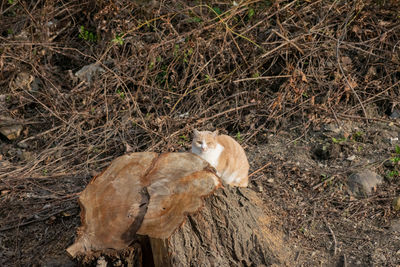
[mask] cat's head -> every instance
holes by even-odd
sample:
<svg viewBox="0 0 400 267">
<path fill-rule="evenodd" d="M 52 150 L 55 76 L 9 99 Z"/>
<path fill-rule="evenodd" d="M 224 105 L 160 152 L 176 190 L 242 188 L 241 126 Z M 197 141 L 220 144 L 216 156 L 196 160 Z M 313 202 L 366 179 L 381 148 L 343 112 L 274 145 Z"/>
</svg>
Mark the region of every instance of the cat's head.
<svg viewBox="0 0 400 267">
<path fill-rule="evenodd" d="M 217 130 L 213 132 L 207 131 L 199 131 L 195 129 L 194 129 L 193 133 L 193 137 L 192 146 L 203 153 L 216 148 L 217 144 L 217 142 L 215 138 L 218 134 Z"/>
</svg>

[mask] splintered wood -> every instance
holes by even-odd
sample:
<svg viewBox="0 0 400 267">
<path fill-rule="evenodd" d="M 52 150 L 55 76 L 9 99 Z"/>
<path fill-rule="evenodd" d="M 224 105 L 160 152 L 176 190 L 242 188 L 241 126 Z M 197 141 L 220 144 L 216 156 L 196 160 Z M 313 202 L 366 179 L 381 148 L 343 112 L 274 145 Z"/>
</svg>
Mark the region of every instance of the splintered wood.
<svg viewBox="0 0 400 267">
<path fill-rule="evenodd" d="M 217 188 L 221 186 L 220 180 L 206 161 L 191 153 L 169 153 L 161 154 L 147 152 L 125 155 L 115 159 L 105 171 L 93 179 L 81 194 L 79 201 L 81 208 L 81 217 L 82 225 L 78 231 L 78 236 L 75 243 L 67 249 L 68 253 L 74 257 L 78 254 L 83 254 L 106 249 L 125 249 L 134 241 L 135 234 L 146 235 L 151 238 L 164 239 L 169 238 L 183 222 L 188 214 L 196 212 L 203 204 L 203 197 L 209 195 Z"/>
</svg>

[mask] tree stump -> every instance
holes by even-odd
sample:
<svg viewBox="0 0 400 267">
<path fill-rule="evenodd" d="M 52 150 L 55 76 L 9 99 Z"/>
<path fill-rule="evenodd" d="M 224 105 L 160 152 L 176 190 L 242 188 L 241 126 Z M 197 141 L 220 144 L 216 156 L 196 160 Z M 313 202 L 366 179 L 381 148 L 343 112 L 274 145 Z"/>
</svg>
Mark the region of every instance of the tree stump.
<svg viewBox="0 0 400 267">
<path fill-rule="evenodd" d="M 168 239 L 162 239 L 150 238 L 150 242 L 155 266 L 282 266 L 289 265 L 288 261 L 290 257 L 288 250 L 284 245 L 280 234 L 270 230 L 271 219 L 262 209 L 262 200 L 258 198 L 255 192 L 246 188 L 232 187 L 225 185 L 225 187 L 217 190 L 214 194 L 205 199 L 205 205 L 197 214 L 189 215 L 185 223 Z"/>
<path fill-rule="evenodd" d="M 125 155 L 115 159 L 105 171 L 93 179 L 81 194 L 79 199 L 82 225 L 78 230 L 78 236 L 74 243 L 66 250 L 71 256 L 80 258 L 82 263 L 89 262 L 94 259 L 104 265 L 104 262 L 114 262 L 121 259 L 129 265 L 140 262 L 145 266 L 258 266 L 285 265 L 286 255 L 280 237 L 271 231 L 269 225 L 271 219 L 262 208 L 263 203 L 253 190 L 228 186 L 222 187 L 220 180 L 208 163 L 193 153 L 169 153 L 161 154 L 144 152 Z M 125 255 L 130 255 L 128 260 Z"/>
</svg>

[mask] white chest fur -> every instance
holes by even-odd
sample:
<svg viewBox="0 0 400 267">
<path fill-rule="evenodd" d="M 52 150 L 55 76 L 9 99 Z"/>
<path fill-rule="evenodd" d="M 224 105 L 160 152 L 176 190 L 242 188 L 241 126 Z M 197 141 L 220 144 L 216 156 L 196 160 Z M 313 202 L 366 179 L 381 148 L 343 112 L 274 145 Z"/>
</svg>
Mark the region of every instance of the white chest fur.
<svg viewBox="0 0 400 267">
<path fill-rule="evenodd" d="M 224 149 L 224 147 L 219 144 L 217 144 L 217 146 L 213 149 L 209 149 L 208 151 L 204 152 L 203 152 L 198 148 L 194 146 L 192 146 L 192 153 L 194 153 L 198 155 L 202 158 L 208 162 L 215 168 L 216 168 L 218 164 L 219 158 L 221 154 Z"/>
</svg>

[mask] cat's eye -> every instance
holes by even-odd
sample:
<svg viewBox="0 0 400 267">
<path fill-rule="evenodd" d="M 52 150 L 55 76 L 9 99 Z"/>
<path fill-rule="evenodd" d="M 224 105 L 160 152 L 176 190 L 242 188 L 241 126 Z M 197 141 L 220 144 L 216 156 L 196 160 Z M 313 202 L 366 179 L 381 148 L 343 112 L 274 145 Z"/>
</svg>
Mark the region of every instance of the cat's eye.
<svg viewBox="0 0 400 267">
<path fill-rule="evenodd" d="M 201 145 L 203 143 L 200 141 L 195 142 L 199 145 Z"/>
</svg>

